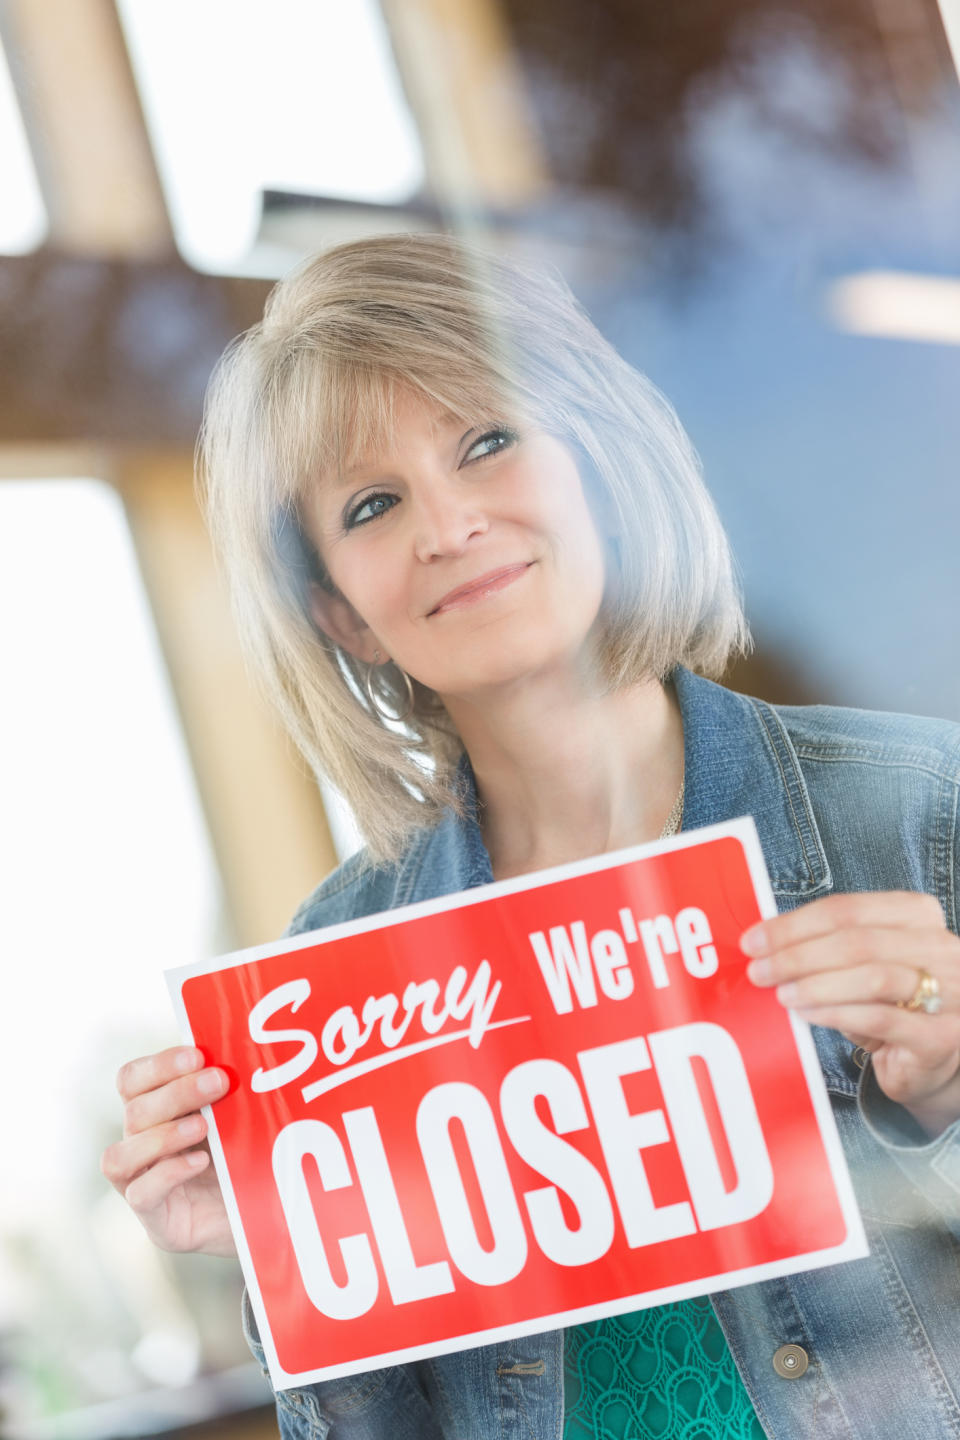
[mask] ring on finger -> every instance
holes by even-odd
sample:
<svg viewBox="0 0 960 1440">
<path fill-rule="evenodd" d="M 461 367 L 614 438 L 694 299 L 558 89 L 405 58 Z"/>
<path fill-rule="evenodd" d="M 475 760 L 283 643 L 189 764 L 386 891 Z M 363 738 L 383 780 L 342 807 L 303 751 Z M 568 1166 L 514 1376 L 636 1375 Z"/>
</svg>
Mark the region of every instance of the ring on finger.
<svg viewBox="0 0 960 1440">
<path fill-rule="evenodd" d="M 943 1001 L 938 980 L 924 969 L 917 969 L 917 984 L 909 1000 L 897 1002 L 897 1007 L 909 1011 L 923 1010 L 925 1014 L 935 1015 L 941 1010 Z"/>
</svg>

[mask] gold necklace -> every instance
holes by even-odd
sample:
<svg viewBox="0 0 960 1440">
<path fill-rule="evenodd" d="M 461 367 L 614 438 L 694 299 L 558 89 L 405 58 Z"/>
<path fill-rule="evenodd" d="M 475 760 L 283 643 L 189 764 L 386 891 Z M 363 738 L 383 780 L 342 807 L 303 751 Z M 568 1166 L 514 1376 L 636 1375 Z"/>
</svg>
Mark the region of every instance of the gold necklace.
<svg viewBox="0 0 960 1440">
<path fill-rule="evenodd" d="M 679 791 L 660 835 L 661 839 L 668 838 L 678 833 L 681 829 L 683 816 L 685 785 L 685 777 L 682 777 Z"/>
</svg>

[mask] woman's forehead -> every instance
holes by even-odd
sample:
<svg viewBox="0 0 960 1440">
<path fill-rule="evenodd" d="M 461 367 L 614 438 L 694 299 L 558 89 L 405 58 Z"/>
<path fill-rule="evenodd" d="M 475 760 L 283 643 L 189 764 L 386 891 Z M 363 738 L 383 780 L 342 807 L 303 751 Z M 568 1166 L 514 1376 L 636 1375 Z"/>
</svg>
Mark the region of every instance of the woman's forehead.
<svg viewBox="0 0 960 1440">
<path fill-rule="evenodd" d="M 353 446 L 355 452 L 345 457 L 340 473 L 345 480 L 359 473 L 379 468 L 403 451 L 412 443 L 432 442 L 439 444 L 448 443 L 451 437 L 461 433 L 465 423 L 463 418 L 434 402 L 410 395 L 405 395 L 397 400 L 392 418 L 392 424 L 372 438 L 372 443 L 365 447 Z"/>
</svg>

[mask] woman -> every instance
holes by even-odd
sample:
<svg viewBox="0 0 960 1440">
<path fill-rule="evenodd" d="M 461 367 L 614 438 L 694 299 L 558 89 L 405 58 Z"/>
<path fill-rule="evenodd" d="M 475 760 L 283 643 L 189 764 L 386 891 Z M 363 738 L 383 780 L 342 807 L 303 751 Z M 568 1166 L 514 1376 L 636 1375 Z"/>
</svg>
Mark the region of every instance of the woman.
<svg viewBox="0 0 960 1440">
<path fill-rule="evenodd" d="M 827 709 L 774 709 L 711 683 L 746 638 L 727 545 L 684 432 L 664 399 L 609 348 L 560 283 L 436 236 L 355 242 L 318 257 L 275 290 L 263 321 L 226 354 L 211 388 L 201 452 L 213 531 L 229 566 L 243 631 L 299 746 L 354 807 L 368 847 L 328 879 L 294 917 L 293 934 L 748 813 L 754 814 L 781 914 L 742 937 L 751 979 L 811 1022 L 871 1242 L 871 1258 L 613 1320 L 278 1395 L 281 1430 L 289 1436 L 745 1436 L 960 1436 L 960 1341 L 956 1321 L 960 1163 L 960 952 L 956 912 L 960 730 L 945 723 Z M 226 1075 L 183 1047 L 124 1067 L 125 1139 L 105 1152 L 104 1169 L 161 1247 L 233 1253 L 198 1108 L 224 1093 Z"/>
</svg>

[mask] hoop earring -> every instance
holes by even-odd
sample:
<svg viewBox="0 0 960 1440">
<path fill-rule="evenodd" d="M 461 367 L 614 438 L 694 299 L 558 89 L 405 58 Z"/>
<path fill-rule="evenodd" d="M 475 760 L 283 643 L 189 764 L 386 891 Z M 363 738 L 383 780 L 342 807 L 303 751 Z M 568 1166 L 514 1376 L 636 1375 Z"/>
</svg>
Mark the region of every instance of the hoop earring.
<svg viewBox="0 0 960 1440">
<path fill-rule="evenodd" d="M 413 686 L 410 676 L 398 666 L 394 666 L 403 679 L 406 689 L 406 703 L 402 710 L 394 714 L 384 706 L 373 685 L 373 678 L 376 670 L 382 667 L 378 664 L 380 651 L 375 651 L 376 661 L 368 665 L 364 681 L 365 692 L 370 705 L 375 714 L 384 722 L 403 723 L 412 715 L 415 705 Z"/>
</svg>

